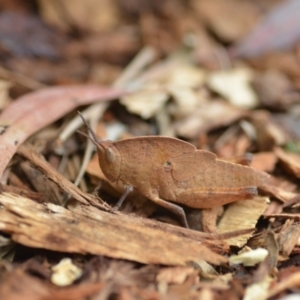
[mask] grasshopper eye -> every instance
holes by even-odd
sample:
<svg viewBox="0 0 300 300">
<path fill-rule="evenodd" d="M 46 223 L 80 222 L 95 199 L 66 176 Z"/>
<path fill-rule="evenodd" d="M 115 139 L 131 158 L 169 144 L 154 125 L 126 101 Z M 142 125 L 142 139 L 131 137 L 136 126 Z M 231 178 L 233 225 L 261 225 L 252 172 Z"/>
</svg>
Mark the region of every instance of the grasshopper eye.
<svg viewBox="0 0 300 300">
<path fill-rule="evenodd" d="M 105 149 L 105 155 L 107 162 L 112 163 L 115 161 L 116 156 L 114 150 L 110 147 L 109 147 Z"/>
<path fill-rule="evenodd" d="M 97 150 L 99 159 L 99 163 L 102 170 L 107 179 L 114 182 L 115 181 L 119 178 L 120 174 L 121 162 L 121 156 L 118 149 L 114 146 L 113 142 L 109 141 L 105 141 L 100 143 L 97 147 Z"/>
<path fill-rule="evenodd" d="M 164 163 L 163 166 L 165 169 L 166 170 L 171 170 L 172 168 L 172 163 L 169 161 L 168 161 Z"/>
</svg>

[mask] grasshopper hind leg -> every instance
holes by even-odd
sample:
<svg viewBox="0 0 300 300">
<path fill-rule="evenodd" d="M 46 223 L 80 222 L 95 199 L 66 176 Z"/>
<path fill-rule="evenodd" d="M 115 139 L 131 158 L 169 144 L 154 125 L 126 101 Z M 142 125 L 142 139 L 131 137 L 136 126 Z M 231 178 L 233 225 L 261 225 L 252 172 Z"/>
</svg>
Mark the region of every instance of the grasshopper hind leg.
<svg viewBox="0 0 300 300">
<path fill-rule="evenodd" d="M 184 212 L 183 208 L 177 205 L 166 201 L 157 196 L 149 198 L 149 199 L 154 202 L 158 205 L 165 208 L 170 211 L 178 217 L 181 223 L 185 228 L 189 228 L 185 212 Z"/>
</svg>

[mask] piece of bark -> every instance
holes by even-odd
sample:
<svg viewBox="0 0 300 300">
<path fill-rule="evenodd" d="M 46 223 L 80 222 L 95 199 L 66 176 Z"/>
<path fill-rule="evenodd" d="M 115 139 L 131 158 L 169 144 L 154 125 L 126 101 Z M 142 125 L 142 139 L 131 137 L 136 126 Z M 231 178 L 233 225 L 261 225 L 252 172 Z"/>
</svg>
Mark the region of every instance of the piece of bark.
<svg viewBox="0 0 300 300">
<path fill-rule="evenodd" d="M 293 225 L 293 220 L 287 220 L 284 225 L 278 236 L 278 242 L 280 249 L 282 255 L 286 258 L 288 258 L 298 241 L 300 236 L 300 230 L 297 225 Z"/>
<path fill-rule="evenodd" d="M 47 200 L 45 196 L 43 194 L 25 189 L 24 189 L 17 187 L 8 185 L 4 185 L 0 184 L 0 191 L 3 192 L 7 192 L 12 194 L 16 194 L 26 198 L 28 198 L 40 203 L 47 202 Z"/>
<path fill-rule="evenodd" d="M 0 228 L 2 232 L 8 233 L 15 242 L 34 248 L 43 248 L 55 251 L 86 254 L 104 255 L 115 258 L 131 260 L 143 263 L 173 265 L 185 265 L 190 261 L 205 260 L 214 264 L 220 264 L 226 262 L 226 258 L 213 252 L 200 242 L 205 235 L 182 228 L 177 229 L 170 225 L 157 223 L 153 221 L 120 214 L 113 214 L 101 211 L 91 206 L 79 205 L 70 211 L 62 207 L 49 203 L 42 205 L 16 195 L 4 193 L 0 195 L 0 203 L 4 206 L 0 213 Z"/>
</svg>

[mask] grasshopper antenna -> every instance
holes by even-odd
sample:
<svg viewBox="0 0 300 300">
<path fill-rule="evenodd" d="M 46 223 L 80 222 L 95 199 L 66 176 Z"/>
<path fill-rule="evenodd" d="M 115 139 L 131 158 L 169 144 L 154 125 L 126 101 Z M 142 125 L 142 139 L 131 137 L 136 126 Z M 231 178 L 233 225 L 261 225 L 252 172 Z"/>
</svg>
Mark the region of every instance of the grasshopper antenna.
<svg viewBox="0 0 300 300">
<path fill-rule="evenodd" d="M 82 135 L 91 141 L 96 147 L 100 145 L 98 144 L 87 134 L 79 130 L 76 131 L 76 132 Z"/>
<path fill-rule="evenodd" d="M 78 111 L 78 113 L 81 118 L 83 122 L 86 126 L 91 135 L 92 135 L 93 139 L 91 139 L 91 137 L 80 131 L 77 131 L 81 134 L 85 136 L 95 144 L 96 146 L 100 144 L 100 142 L 94 131 L 92 129 L 89 124 L 86 120 L 81 113 L 81 112 Z"/>
</svg>

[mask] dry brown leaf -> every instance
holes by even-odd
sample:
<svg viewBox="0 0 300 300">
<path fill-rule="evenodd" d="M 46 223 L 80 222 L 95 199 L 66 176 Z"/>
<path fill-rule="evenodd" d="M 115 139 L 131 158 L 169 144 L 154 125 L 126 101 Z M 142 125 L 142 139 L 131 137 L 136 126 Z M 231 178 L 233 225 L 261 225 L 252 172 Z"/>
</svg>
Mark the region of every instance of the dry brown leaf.
<svg viewBox="0 0 300 300">
<path fill-rule="evenodd" d="M 8 105 L 10 101 L 9 94 L 9 90 L 12 84 L 11 83 L 11 82 L 4 80 L 1 79 L 0 82 L 0 109 L 2 110 Z"/>
<path fill-rule="evenodd" d="M 295 103 L 299 103 L 300 98 L 300 94 L 294 87 L 292 83 L 288 77 L 283 73 L 272 69 L 263 74 L 255 76 L 253 83 L 254 88 L 258 95 L 262 104 L 267 107 L 277 110 L 281 108 L 284 109 L 288 108 L 291 104 Z"/>
<path fill-rule="evenodd" d="M 229 0 L 225 2 L 221 0 L 214 0 L 206 1 L 200 0 L 196 0 L 192 2 L 193 6 L 204 20 L 205 20 L 214 32 L 216 34 L 223 40 L 227 42 L 235 41 L 245 35 L 252 27 L 259 16 L 259 12 L 256 6 L 252 2 L 235 0 Z"/>
<path fill-rule="evenodd" d="M 113 29 L 119 22 L 119 13 L 118 8 L 116 5 L 116 1 L 108 0 L 87 0 L 83 2 L 79 0 L 63 1 L 59 0 L 49 1 L 39 0 L 40 11 L 45 21 L 65 31 L 72 29 L 72 25 L 78 27 L 82 30 L 94 31 L 95 32 Z"/>
<path fill-rule="evenodd" d="M 275 153 L 285 169 L 294 175 L 295 177 L 300 178 L 300 155 L 293 153 L 288 153 L 284 151 L 280 148 L 276 148 L 275 151 Z"/>
<path fill-rule="evenodd" d="M 299 40 L 300 33 L 299 30 L 299 18 L 298 18 L 300 10 L 299 2 L 296 0 L 290 0 L 288 1 L 270 1 L 276 4 L 270 12 L 266 14 L 262 21 L 232 49 L 231 48 L 233 56 L 246 57 L 262 56 L 262 54 L 267 53 L 277 52 L 295 47 Z M 245 4 L 250 2 L 241 2 Z M 285 23 L 285 27 L 281 25 Z"/>
<path fill-rule="evenodd" d="M 261 152 L 253 154 L 253 159 L 251 165 L 254 169 L 267 172 L 272 172 L 274 169 L 277 162 L 277 159 L 275 154 L 273 153 L 275 152 Z"/>
<path fill-rule="evenodd" d="M 261 185 L 259 188 L 263 193 L 264 194 L 271 196 L 283 202 L 289 201 L 290 200 L 296 196 L 297 196 L 297 193 L 291 192 L 279 187 L 272 184 L 269 184 L 268 183 Z"/>
<path fill-rule="evenodd" d="M 25 271 L 20 268 L 17 268 L 11 272 L 5 274 L 4 278 L 1 278 L 0 291 L 0 298 L 3 299 L 15 300 L 24 299 L 36 300 L 47 299 L 66 300 L 83 299 L 94 295 L 99 293 L 103 288 L 104 284 L 99 282 L 95 283 L 86 283 L 60 289 L 54 286 L 44 282 L 36 277 L 28 275 Z"/>
<path fill-rule="evenodd" d="M 39 130 L 55 121 L 63 116 L 68 112 L 79 106 L 99 101 L 106 101 L 114 99 L 124 93 L 119 90 L 111 88 L 104 88 L 94 85 L 76 85 L 67 87 L 54 87 L 45 89 L 27 94 L 17 99 L 3 111 L 0 115 L 1 134 L 0 139 L 1 148 L 0 175 L 3 173 L 7 165 L 19 146 L 31 135 Z"/>
<path fill-rule="evenodd" d="M 256 130 L 256 138 L 258 145 L 260 151 L 268 151 L 273 150 L 274 146 L 283 145 L 287 140 L 287 136 L 285 131 L 278 125 L 274 123 L 272 119 L 271 114 L 266 111 L 257 111 L 251 114 L 251 118 L 254 126 Z"/>
<path fill-rule="evenodd" d="M 282 292 L 289 289 L 295 288 L 299 288 L 300 284 L 300 272 L 296 272 L 291 274 L 280 282 L 279 282 L 270 289 L 267 296 L 268 299 L 273 297 Z"/>
</svg>

